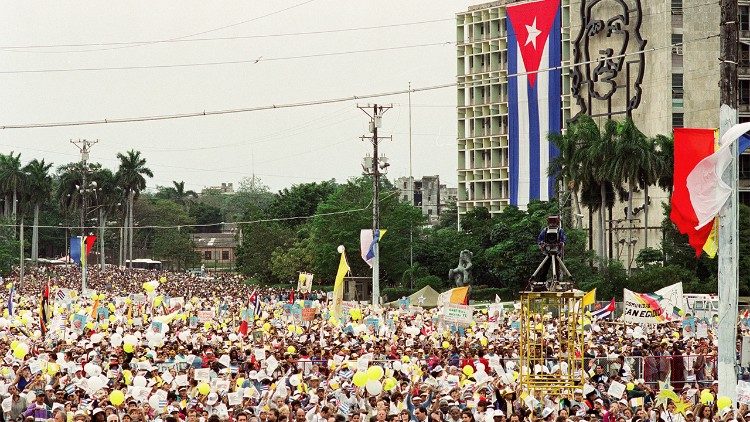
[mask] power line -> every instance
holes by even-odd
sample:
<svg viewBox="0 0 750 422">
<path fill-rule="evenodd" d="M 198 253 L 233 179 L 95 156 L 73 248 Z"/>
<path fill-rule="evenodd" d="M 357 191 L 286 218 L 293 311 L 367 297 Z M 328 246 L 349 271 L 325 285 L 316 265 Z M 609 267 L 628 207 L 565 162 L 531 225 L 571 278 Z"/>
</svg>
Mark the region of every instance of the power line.
<svg viewBox="0 0 750 422">
<path fill-rule="evenodd" d="M 0 71 L 0 74 L 27 74 L 50 73 L 87 72 L 133 70 L 154 69 L 184 68 L 187 67 L 201 67 L 244 64 L 255 64 L 263 62 L 281 61 L 344 55 L 399 50 L 426 47 L 449 45 L 456 43 L 451 41 L 440 42 L 417 44 L 389 47 L 321 53 L 303 55 L 279 57 L 270 57 L 266 58 L 262 56 L 252 59 L 222 61 L 149 65 L 118 66 L 108 67 L 53 68 L 45 69 L 33 69 L 11 70 Z"/>
<path fill-rule="evenodd" d="M 192 37 L 206 34 L 241 25 L 268 17 L 294 9 L 316 1 L 317 0 L 307 0 L 302 2 L 255 17 L 230 24 L 211 29 L 189 34 L 160 40 L 126 43 L 127 45 L 112 44 L 117 46 L 105 48 L 85 50 L 75 51 L 69 51 L 72 52 L 103 51 L 124 49 L 157 44 L 162 43 L 175 42 L 187 39 Z M 2 49 L 11 49 L 14 47 L 5 47 Z M 33 46 L 23 48 L 38 48 Z M 102 45 L 110 45 L 106 43 L 102 43 Z"/>
<path fill-rule="evenodd" d="M 40 123 L 12 124 L 0 125 L 0 129 L 21 129 L 76 126 L 93 125 L 115 123 L 123 123 L 153 121 L 167 120 L 196 117 L 242 113 L 277 109 L 307 107 L 308 106 L 330 104 L 396 95 L 407 93 L 409 89 L 400 89 L 400 90 L 351 96 L 282 104 L 278 104 L 232 109 L 216 110 L 177 114 L 133 117 L 117 118 L 98 120 Z M 456 82 L 417 88 L 412 88 L 411 92 L 431 91 L 432 90 L 454 87 Z"/>
<path fill-rule="evenodd" d="M 244 113 L 276 109 L 305 107 L 310 106 L 336 103 L 405 94 L 409 92 L 413 93 L 455 87 L 458 83 L 450 83 L 428 86 L 419 88 L 403 89 L 386 92 L 375 93 L 292 103 L 267 105 L 241 108 L 205 111 L 179 114 L 116 118 L 100 120 L 94 120 L 59 122 L 25 123 L 0 125 L 0 129 L 22 129 L 78 126 L 114 123 L 124 123 L 169 120 L 207 116 Z M 706 40 L 719 37 L 719 34 L 715 34 L 657 47 L 653 47 L 608 57 L 610 59 L 614 59 L 671 48 L 677 46 L 682 46 L 687 43 Z M 554 70 L 560 70 L 585 64 L 596 63 L 599 59 L 592 60 L 571 64 L 539 69 L 535 71 L 530 71 L 507 74 L 506 77 L 519 76 L 547 72 Z M 471 85 L 471 83 L 464 83 L 461 85 Z"/>
<path fill-rule="evenodd" d="M 198 42 L 219 41 L 282 37 L 305 36 L 370 30 L 420 25 L 455 20 L 451 18 L 445 19 L 438 19 L 369 26 L 299 32 L 237 36 L 202 38 L 160 40 L 95 43 L 30 45 L 22 46 L 0 46 L 0 50 L 5 50 L 9 52 L 52 54 L 102 51 L 106 49 L 69 50 L 61 51 L 26 51 L 22 49 L 37 49 L 67 47 L 110 46 L 123 46 L 153 44 Z"/>
</svg>

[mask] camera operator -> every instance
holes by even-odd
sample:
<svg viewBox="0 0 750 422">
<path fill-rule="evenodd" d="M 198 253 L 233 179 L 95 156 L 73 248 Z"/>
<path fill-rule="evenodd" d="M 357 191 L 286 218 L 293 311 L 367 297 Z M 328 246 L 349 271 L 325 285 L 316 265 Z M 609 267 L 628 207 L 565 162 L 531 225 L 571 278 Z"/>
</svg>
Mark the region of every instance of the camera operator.
<svg viewBox="0 0 750 422">
<path fill-rule="evenodd" d="M 546 255 L 555 254 L 563 258 L 564 250 L 564 246 L 567 240 L 565 233 L 560 224 L 560 220 L 559 216 L 548 216 L 547 221 L 547 227 L 543 228 L 538 236 L 537 241 L 541 251 Z M 539 282 L 544 282 L 547 278 L 547 273 L 551 264 L 551 260 L 546 260 L 539 275 Z"/>
</svg>

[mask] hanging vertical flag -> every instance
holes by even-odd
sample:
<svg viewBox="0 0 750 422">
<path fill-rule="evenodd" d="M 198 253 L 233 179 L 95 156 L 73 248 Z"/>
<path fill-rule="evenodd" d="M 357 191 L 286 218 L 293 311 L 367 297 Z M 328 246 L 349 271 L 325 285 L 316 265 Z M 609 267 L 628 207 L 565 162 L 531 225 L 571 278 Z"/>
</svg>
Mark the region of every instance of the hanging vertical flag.
<svg viewBox="0 0 750 422">
<path fill-rule="evenodd" d="M 373 229 L 362 229 L 360 233 L 360 243 L 362 259 L 372 268 L 372 262 L 374 258 L 374 249 L 375 245 L 385 235 L 387 230 L 383 229 L 376 230 L 373 235 Z"/>
<path fill-rule="evenodd" d="M 47 328 L 51 315 L 50 315 L 48 306 L 49 304 L 49 280 L 42 289 L 41 295 L 40 308 L 39 307 L 40 315 L 40 330 L 43 337 L 46 336 Z"/>
<path fill-rule="evenodd" d="M 261 307 L 261 303 L 259 295 L 257 291 L 258 290 L 254 290 L 249 297 L 249 306 L 254 312 L 254 316 L 260 317 Z"/>
<path fill-rule="evenodd" d="M 79 265 L 81 264 L 81 254 L 82 250 L 81 245 L 81 236 L 74 236 L 70 238 L 70 257 L 72 261 Z"/>
<path fill-rule="evenodd" d="M 341 253 L 339 265 L 335 279 L 333 294 L 333 299 L 331 305 L 331 315 L 337 319 L 341 317 L 341 305 L 343 301 L 344 281 L 345 276 L 350 270 L 346 257 L 344 247 L 340 246 L 338 250 Z"/>
<path fill-rule="evenodd" d="M 560 0 L 541 0 L 507 5 L 508 82 L 509 186 L 510 204 L 524 209 L 531 200 L 548 200 L 554 196 L 554 180 L 547 174 L 550 161 L 558 155 L 558 151 L 548 140 L 548 133 L 558 133 L 561 129 L 561 33 Z"/>
<path fill-rule="evenodd" d="M 691 202 L 687 184 L 687 178 L 699 162 L 713 153 L 715 149 L 716 137 L 716 129 L 674 128 L 674 155 L 673 188 L 670 217 L 680 233 L 688 235 L 689 243 L 695 250 L 697 257 L 701 254 L 709 238 L 713 228 L 713 224 L 698 229 L 694 228 L 698 223 L 698 218 Z"/>
</svg>

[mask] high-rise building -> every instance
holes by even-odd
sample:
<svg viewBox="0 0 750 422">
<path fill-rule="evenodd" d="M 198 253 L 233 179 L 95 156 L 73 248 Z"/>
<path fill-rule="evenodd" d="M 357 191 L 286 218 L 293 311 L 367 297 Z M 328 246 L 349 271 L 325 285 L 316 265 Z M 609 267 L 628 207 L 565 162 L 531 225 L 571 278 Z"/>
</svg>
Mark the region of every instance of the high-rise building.
<svg viewBox="0 0 750 422">
<path fill-rule="evenodd" d="M 445 208 L 450 204 L 456 201 L 456 188 L 450 188 L 443 184 L 441 185 L 439 175 L 433 176 L 423 176 L 422 178 L 413 180 L 407 176 L 397 178 L 394 183 L 399 192 L 399 199 L 421 209 L 423 216 L 427 217 L 429 224 L 435 224 L 439 221 L 439 217 Z"/>
<path fill-rule="evenodd" d="M 514 2 L 501 0 L 470 7 L 468 11 L 457 14 L 457 57 L 458 155 L 458 209 L 460 215 L 479 207 L 486 207 L 492 215 L 501 212 L 504 207 L 513 203 L 513 157 L 519 154 L 514 150 L 509 130 L 513 123 L 509 118 L 509 94 L 508 73 L 509 63 L 506 6 Z M 549 40 L 557 40 L 561 43 L 553 49 L 562 52 L 563 64 L 569 59 L 570 30 L 567 17 L 570 13 L 570 0 L 561 0 L 561 34 L 550 34 Z M 570 116 L 569 95 L 565 95 L 565 85 L 558 85 L 557 90 L 563 92 L 561 110 L 556 110 L 555 120 L 560 121 Z"/>
<path fill-rule="evenodd" d="M 719 49 L 720 11 L 718 2 L 699 0 L 583 0 L 576 2 L 560 0 L 562 65 L 561 89 L 562 95 L 561 130 L 580 113 L 590 115 L 601 125 L 608 119 L 621 120 L 630 115 L 640 130 L 648 136 L 671 135 L 673 127 L 702 127 L 715 128 L 719 126 Z M 457 86 L 458 204 L 459 216 L 477 207 L 486 207 L 493 214 L 499 213 L 510 201 L 508 94 L 508 32 L 506 6 L 514 2 L 501 0 L 477 5 L 457 14 Z M 661 237 L 662 203 L 669 203 L 669 193 L 652 186 L 646 199 L 644 191 L 637 191 L 634 196 L 635 226 L 633 231 L 625 219 L 627 203 L 618 203 L 606 216 L 607 248 L 612 258 L 627 260 L 627 245 L 632 245 L 631 261 L 646 246 L 658 248 Z M 739 81 L 739 122 L 750 121 L 750 0 L 738 0 L 740 36 Z M 750 205 L 750 154 L 740 157 L 740 202 Z M 597 249 L 597 216 L 584 208 L 579 216 L 583 227 L 589 229 L 591 247 Z"/>
</svg>

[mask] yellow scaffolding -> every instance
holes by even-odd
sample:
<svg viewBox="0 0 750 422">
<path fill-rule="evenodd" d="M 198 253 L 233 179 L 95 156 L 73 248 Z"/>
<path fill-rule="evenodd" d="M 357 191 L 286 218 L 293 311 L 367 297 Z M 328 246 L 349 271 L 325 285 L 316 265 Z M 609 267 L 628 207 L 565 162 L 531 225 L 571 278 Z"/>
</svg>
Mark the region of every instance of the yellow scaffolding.
<svg viewBox="0 0 750 422">
<path fill-rule="evenodd" d="M 583 322 L 584 316 L 580 304 L 583 292 L 565 291 L 567 292 L 521 292 L 521 308 L 519 382 L 521 386 L 529 391 L 543 391 L 549 394 L 572 394 L 575 389 L 583 387 L 585 371 L 583 364 L 583 353 L 584 343 Z M 556 330 L 550 324 L 553 320 L 558 322 Z M 557 345 L 561 350 L 555 350 Z"/>
</svg>

